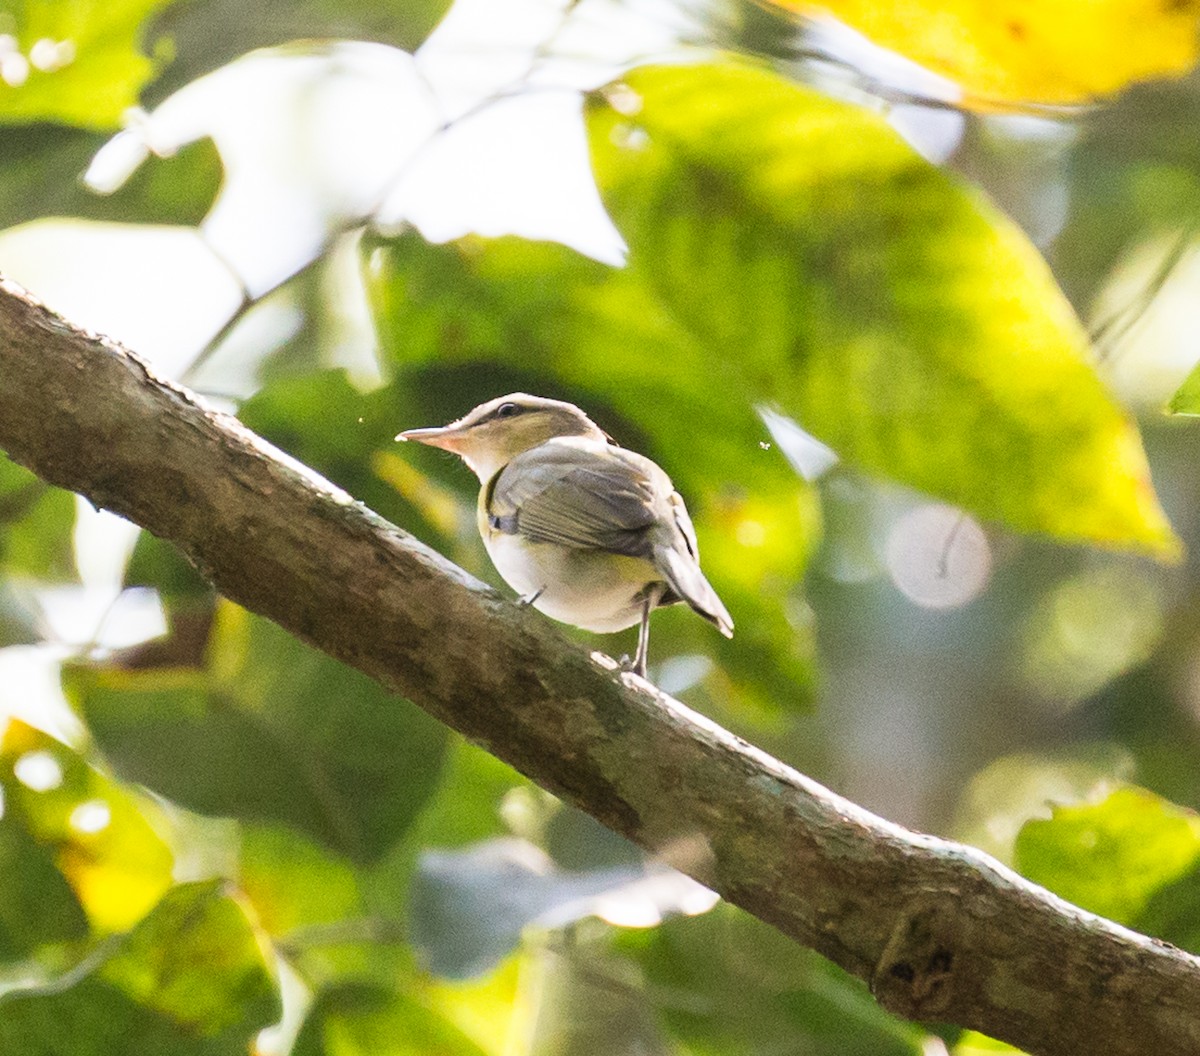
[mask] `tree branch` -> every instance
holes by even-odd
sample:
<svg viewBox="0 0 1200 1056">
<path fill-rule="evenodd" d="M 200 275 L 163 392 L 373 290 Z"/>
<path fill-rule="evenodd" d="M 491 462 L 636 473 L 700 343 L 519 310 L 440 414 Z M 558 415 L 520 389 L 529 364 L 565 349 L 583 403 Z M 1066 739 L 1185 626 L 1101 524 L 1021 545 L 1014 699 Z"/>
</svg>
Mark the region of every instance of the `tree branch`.
<svg viewBox="0 0 1200 1056">
<path fill-rule="evenodd" d="M 533 611 L 517 607 L 223 414 L 204 408 L 188 391 L 159 379 L 141 360 L 107 340 L 79 331 L 0 278 L 0 447 L 50 483 L 74 490 L 178 545 L 224 594 L 410 699 L 547 788 L 868 982 L 881 1005 L 908 1018 L 947 1021 L 977 1029 L 1041 1056 L 1200 1052 L 1200 959 L 1084 912 L 1025 881 L 979 851 L 894 826 L 830 792 L 596 655 L 587 656 Z"/>
</svg>

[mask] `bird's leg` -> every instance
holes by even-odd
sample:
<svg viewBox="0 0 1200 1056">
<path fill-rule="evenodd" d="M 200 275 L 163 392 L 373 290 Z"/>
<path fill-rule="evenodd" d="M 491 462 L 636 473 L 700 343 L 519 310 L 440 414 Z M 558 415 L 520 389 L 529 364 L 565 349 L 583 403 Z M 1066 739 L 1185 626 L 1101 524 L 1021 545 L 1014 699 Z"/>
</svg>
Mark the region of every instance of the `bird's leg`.
<svg viewBox="0 0 1200 1056">
<path fill-rule="evenodd" d="M 647 665 L 649 630 L 650 600 L 648 597 L 643 603 L 643 610 L 639 630 L 637 650 L 633 665 L 633 672 L 641 677 L 645 678 L 647 673 Z"/>
<path fill-rule="evenodd" d="M 529 595 L 522 596 L 517 599 L 517 605 L 521 607 L 525 607 L 533 605 L 544 592 L 547 586 L 543 585 L 541 588 Z"/>
</svg>

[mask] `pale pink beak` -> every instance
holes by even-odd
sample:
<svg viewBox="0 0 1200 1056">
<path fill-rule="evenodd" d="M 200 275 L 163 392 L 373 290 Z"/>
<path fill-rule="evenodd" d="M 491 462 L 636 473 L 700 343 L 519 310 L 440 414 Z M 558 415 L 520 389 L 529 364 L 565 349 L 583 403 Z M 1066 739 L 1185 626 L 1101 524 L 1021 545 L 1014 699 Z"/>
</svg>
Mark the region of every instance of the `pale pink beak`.
<svg viewBox="0 0 1200 1056">
<path fill-rule="evenodd" d="M 413 441 L 440 448 L 457 453 L 459 444 L 463 436 L 462 432 L 451 426 L 440 427 L 420 428 L 400 432 L 394 439 L 398 441 Z"/>
</svg>

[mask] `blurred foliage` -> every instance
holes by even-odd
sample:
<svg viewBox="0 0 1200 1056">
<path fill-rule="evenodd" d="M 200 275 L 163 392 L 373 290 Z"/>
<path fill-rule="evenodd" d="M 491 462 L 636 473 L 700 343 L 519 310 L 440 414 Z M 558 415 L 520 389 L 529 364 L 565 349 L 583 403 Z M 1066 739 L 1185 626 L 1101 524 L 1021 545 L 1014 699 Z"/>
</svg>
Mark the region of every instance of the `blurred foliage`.
<svg viewBox="0 0 1200 1056">
<path fill-rule="evenodd" d="M 952 1049 L 953 1056 L 985 1056 L 992 1053 L 1018 1053 L 1018 1050 L 1004 1043 L 974 1032 L 966 1032 Z"/>
<path fill-rule="evenodd" d="M 161 100 L 166 94 L 254 49 L 275 46 L 299 40 L 347 39 L 377 41 L 412 50 L 426 37 L 449 6 L 449 0 L 174 0 L 152 23 L 154 30 L 171 42 L 170 61 L 159 78 L 146 89 L 152 101 Z"/>
<path fill-rule="evenodd" d="M 1010 866 L 1014 864 L 1016 838 L 1026 822 L 1047 812 L 1047 804 L 1091 802 L 1104 798 L 1115 781 L 1126 781 L 1135 769 L 1128 750 L 1111 743 L 1083 743 L 1065 751 L 1043 755 L 1024 753 L 1002 757 L 976 773 L 960 796 L 952 830 L 955 837 L 983 849 Z"/>
<path fill-rule="evenodd" d="M 876 117 L 756 70 L 728 63 L 721 66 L 639 70 L 626 81 L 637 102 L 616 95 L 592 109 L 592 139 L 600 186 L 632 251 L 664 303 L 724 351 L 723 363 L 746 370 L 757 399 L 774 399 L 849 462 L 912 485 L 1023 530 L 1170 553 L 1174 543 L 1154 501 L 1133 426 L 1111 401 L 1088 364 L 1083 333 L 1032 246 L 1005 218 L 922 160 Z M 732 280 L 740 283 L 733 300 L 715 295 Z"/>
<path fill-rule="evenodd" d="M 93 129 L 117 127 L 126 109 L 137 104 L 140 89 L 154 74 L 157 64 L 145 53 L 142 36 L 146 20 L 171 0 L 108 0 L 103 4 L 80 0 L 13 0 L 0 11 L 0 33 L 13 39 L 13 51 L 6 49 L 4 74 L 0 77 L 0 124 L 47 121 Z"/>
<path fill-rule="evenodd" d="M 484 841 L 461 849 L 432 851 L 422 854 L 411 888 L 412 910 L 411 939 L 424 964 L 439 975 L 458 980 L 487 973 L 519 946 L 522 934 L 531 926 L 561 928 L 591 915 L 604 916 L 607 907 L 626 902 L 626 914 L 634 904 L 652 918 L 706 907 L 702 889 L 675 873 L 668 879 L 657 876 L 658 890 L 653 897 L 637 888 L 649 877 L 634 848 L 620 840 L 617 862 L 574 863 L 564 870 L 529 841 L 508 838 Z M 586 817 L 569 811 L 574 828 Z M 594 844 L 602 844 L 584 825 L 584 831 Z M 700 903 L 691 901 L 699 893 Z"/>
<path fill-rule="evenodd" d="M 1169 408 L 1172 413 L 1195 416 L 1200 414 L 1200 372 L 1194 369 L 1172 398 Z"/>
<path fill-rule="evenodd" d="M 293 1056 L 336 1056 L 366 1053 L 390 1056 L 483 1056 L 482 1050 L 452 1024 L 411 997 L 382 988 L 352 984 L 323 992 L 310 1011 L 293 1049 Z"/>
<path fill-rule="evenodd" d="M 115 222 L 170 224 L 197 224 L 204 217 L 217 193 L 222 175 L 220 160 L 211 141 L 206 139 L 183 148 L 176 154 L 139 169 L 122 188 L 110 195 L 100 196 L 86 189 L 80 179 L 106 136 L 57 125 L 37 124 L 0 128 L 0 225 L 6 227 L 47 216 L 68 216 Z"/>
<path fill-rule="evenodd" d="M 98 932 L 119 931 L 136 923 L 157 901 L 172 881 L 173 854 L 157 832 L 162 820 L 153 805 L 90 767 L 78 753 L 40 731 L 15 720 L 10 721 L 0 746 L 0 780 L 5 808 L 4 823 L 22 832 L 50 856 Z"/>
<path fill-rule="evenodd" d="M 787 18 L 692 5 L 692 39 L 726 41 L 731 17 L 771 68 L 724 55 L 703 65 L 642 67 L 583 97 L 577 139 L 629 256 L 624 268 L 496 228 L 433 242 L 408 225 L 338 236 L 352 193 L 338 182 L 379 124 L 347 112 L 344 141 L 314 142 L 310 93 L 363 82 L 357 49 L 284 49 L 330 65 L 298 94 L 248 100 L 241 134 L 265 157 L 320 159 L 320 164 L 236 172 L 265 207 L 296 200 L 327 212 L 294 221 L 333 251 L 230 320 L 212 349 L 185 333 L 195 364 L 185 379 L 233 402 L 246 425 L 469 570 L 500 585 L 475 531 L 475 478 L 445 452 L 394 445 L 397 429 L 443 423 L 497 393 L 522 389 L 579 403 L 616 439 L 666 467 L 695 514 L 704 566 L 739 624 L 729 643 L 681 607 L 655 614 L 651 673 L 662 687 L 890 819 L 969 840 L 1081 906 L 1200 952 L 1200 572 L 1049 538 L 1169 555 L 1175 543 L 1148 482 L 1142 438 L 1175 533 L 1200 547 L 1200 484 L 1189 423 L 1132 422 L 1121 359 L 1192 254 L 1200 221 L 1200 77 L 1140 85 L 1090 110 L 1013 117 L 977 111 L 949 147 L 939 137 L 961 116 L 887 86 L 888 70 L 863 59 L 854 91 L 797 51 Z M 369 681 L 222 599 L 169 544 L 141 534 L 128 554 L 109 524 L 8 460 L 0 459 L 0 835 L 0 1053 L 207 1056 L 607 1056 L 791 1052 L 829 1056 L 1012 1051 L 985 1037 L 903 1023 L 880 1011 L 863 985 L 696 887 Z M 444 0 L 206 0 L 26 3 L 0 8 L 0 231 L 48 216 L 105 221 L 114 241 L 131 225 L 200 226 L 241 157 L 203 137 L 169 157 L 152 156 L 110 197 L 93 196 L 78 179 L 126 106 L 157 102 L 253 47 L 350 36 L 415 49 L 444 10 Z M 1059 7 L 922 12 L 833 3 L 850 23 L 991 100 L 1080 100 L 1193 62 L 1195 12 L 1112 2 L 1064 30 Z M 498 68 L 496 95 L 548 96 L 592 47 L 670 22 L 665 7 L 586 0 L 542 21 L 522 58 L 520 0 L 499 44 L 469 39 L 417 57 L 371 51 L 389 71 L 418 69 L 446 113 L 490 114 L 463 86 Z M 147 642 L 120 625 L 117 584 L 156 591 L 167 632 Z M 523 146 L 508 137 L 466 162 L 490 179 Z M 492 9 L 460 1 L 453 18 L 492 41 Z M 191 100 L 180 143 L 216 126 L 199 92 Z M 65 709 L 37 681 L 65 656 Z M 633 640 L 574 633 L 582 647 L 631 652 Z M 828 464 L 795 423 L 834 446 L 843 464 Z M 174 311 L 139 289 L 136 312 Z M 430 99 L 395 98 L 388 105 L 419 115 Z M 1196 412 L 1194 376 L 1174 409 Z M 1094 332 L 1098 371 L 1075 310 Z M 21 273 L 0 239 L 0 269 Z M 481 198 L 520 190 L 484 182 Z M 944 590 L 966 568 L 970 590 Z M 575 211 L 595 206 L 564 186 Z"/>
<path fill-rule="evenodd" d="M 17 822 L 0 819 L 0 875 L 3 879 L 5 898 L 0 910 L 0 959 L 7 962 L 27 956 L 44 943 L 62 942 L 83 937 L 87 930 L 87 920 L 76 896 L 48 853 Z"/>
<path fill-rule="evenodd" d="M 37 645 L 41 640 L 37 610 L 28 588 L 15 587 L 9 583 L 0 581 L 0 648 L 17 645 Z"/>
<path fill-rule="evenodd" d="M 75 514 L 75 500 L 70 493 L 52 487 L 0 454 L 0 569 L 6 576 L 29 577 L 52 581 L 73 578 L 75 569 L 71 543 Z"/>
<path fill-rule="evenodd" d="M 1116 789 L 1101 802 L 1055 807 L 1050 819 L 1028 821 L 1016 841 L 1016 863 L 1021 872 L 1083 908 L 1181 945 L 1196 938 L 1195 920 L 1170 920 L 1169 906 L 1180 903 L 1180 895 L 1195 910 L 1196 875 L 1200 870 L 1200 817 L 1139 788 Z M 1185 936 L 1161 930 L 1164 926 L 1182 924 L 1188 929 Z"/>
<path fill-rule="evenodd" d="M 1187 245 L 1200 226 L 1200 138 L 1197 133 L 1200 104 L 1196 74 L 1183 81 L 1139 86 L 1111 103 L 1079 117 L 1075 146 L 1061 159 L 1070 190 L 1067 221 L 1055 239 L 1050 255 L 1063 286 L 1078 306 L 1090 307 L 1117 264 L 1141 246 L 1164 239 L 1171 245 Z M 1162 284 L 1151 285 L 1122 312 L 1112 312 L 1096 322 L 1108 331 L 1135 326 Z"/>
<path fill-rule="evenodd" d="M 357 861 L 375 861 L 404 833 L 436 785 L 446 738 L 445 728 L 412 705 L 396 700 L 375 682 L 300 643 L 273 624 L 225 602 L 218 609 L 203 668 L 136 668 L 75 666 L 66 673 L 66 688 L 102 749 L 123 774 L 201 813 L 283 821 Z"/>
<path fill-rule="evenodd" d="M 651 993 L 661 994 L 660 1015 L 689 1050 L 720 1056 L 751 1052 L 769 1052 L 788 1047 L 817 1056 L 916 1056 L 922 1052 L 925 1031 L 890 1018 L 873 1001 L 864 985 L 783 937 L 768 926 L 726 905 L 703 917 L 672 921 L 652 931 L 627 932 L 619 941 L 643 970 Z"/>
<path fill-rule="evenodd" d="M 130 933 L 98 949 L 75 976 L 41 988 L 12 991 L 0 996 L 0 1041 L 5 1051 L 28 1053 L 32 1056 L 61 1056 L 71 1053 L 111 1056 L 220 1056 L 246 1050 L 256 1033 L 278 1016 L 278 1001 L 270 971 L 248 920 L 237 902 L 222 891 L 219 880 L 176 886 Z"/>
<path fill-rule="evenodd" d="M 1086 19 L 1079 19 L 1079 8 L 1070 0 L 1044 0 L 1036 5 L 1022 2 L 978 3 L 974 0 L 896 5 L 874 3 L 869 0 L 769 0 L 792 10 L 829 12 L 880 45 L 894 50 L 961 85 L 972 104 L 985 107 L 1016 103 L 1079 103 L 1114 93 L 1132 82 L 1185 74 L 1196 64 L 1200 13 L 1188 3 L 1163 5 L 1152 0 L 1104 0 L 1089 4 Z"/>
<path fill-rule="evenodd" d="M 377 863 L 359 864 L 291 829 L 276 825 L 246 824 L 241 827 L 237 882 L 256 909 L 260 922 L 307 980 L 317 985 L 348 977 L 377 984 L 395 985 L 398 973 L 411 980 L 415 951 L 410 950 L 409 889 L 421 854 L 431 846 L 448 847 L 509 832 L 500 814 L 504 797 L 515 788 L 527 789 L 527 783 L 507 766 L 460 740 L 452 740 L 438 787 L 406 835 Z M 462 940 L 460 936 L 446 936 L 446 944 Z"/>
</svg>

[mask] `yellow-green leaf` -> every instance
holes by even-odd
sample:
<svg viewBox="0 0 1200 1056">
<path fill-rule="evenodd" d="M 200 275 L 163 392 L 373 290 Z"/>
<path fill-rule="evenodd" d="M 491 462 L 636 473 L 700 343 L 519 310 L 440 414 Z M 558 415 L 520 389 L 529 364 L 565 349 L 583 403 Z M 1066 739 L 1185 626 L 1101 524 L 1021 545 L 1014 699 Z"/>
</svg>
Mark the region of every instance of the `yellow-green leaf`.
<svg viewBox="0 0 1200 1056">
<path fill-rule="evenodd" d="M 369 985 L 345 984 L 321 993 L 308 1013 L 293 1050 L 293 1056 L 477 1056 L 484 1056 L 483 1051 L 448 1019 L 425 1006 L 412 996 Z"/>
<path fill-rule="evenodd" d="M 1025 875 L 1085 909 L 1136 927 L 1142 914 L 1159 893 L 1188 876 L 1200 863 L 1200 816 L 1139 788 L 1122 788 L 1101 802 L 1055 807 L 1052 818 L 1032 820 L 1023 827 L 1016 842 L 1016 866 Z"/>
<path fill-rule="evenodd" d="M 49 121 L 95 129 L 116 128 L 125 110 L 137 104 L 140 90 L 153 74 L 156 63 L 145 54 L 142 40 L 143 26 L 151 16 L 169 4 L 171 0 L 16 0 L 0 9 L 0 34 L 14 38 L 13 48 L 0 53 L 0 124 Z"/>
<path fill-rule="evenodd" d="M 788 82 L 772 73 L 730 61 L 719 65 L 640 69 L 589 106 L 589 132 L 598 179 L 607 204 L 630 247 L 630 263 L 700 346 L 713 385 L 729 398 L 773 401 L 854 465 L 927 491 L 1015 529 L 1169 556 L 1179 547 L 1155 498 L 1136 426 L 1097 378 L 1081 325 L 1034 247 L 1013 223 L 982 197 L 923 160 L 877 115 Z"/>
<path fill-rule="evenodd" d="M 0 786 L 7 820 L 23 829 L 51 855 L 86 912 L 94 928 L 102 932 L 123 930 L 140 920 L 172 883 L 173 855 L 152 826 L 158 815 L 149 801 L 137 801 L 132 794 L 87 765 L 82 758 L 63 743 L 15 719 L 9 723 L 0 746 Z"/>
<path fill-rule="evenodd" d="M 1200 415 L 1200 364 L 1193 369 L 1180 387 L 1172 397 L 1168 406 L 1169 413 L 1188 416 L 1195 416 Z"/>
</svg>

